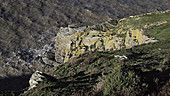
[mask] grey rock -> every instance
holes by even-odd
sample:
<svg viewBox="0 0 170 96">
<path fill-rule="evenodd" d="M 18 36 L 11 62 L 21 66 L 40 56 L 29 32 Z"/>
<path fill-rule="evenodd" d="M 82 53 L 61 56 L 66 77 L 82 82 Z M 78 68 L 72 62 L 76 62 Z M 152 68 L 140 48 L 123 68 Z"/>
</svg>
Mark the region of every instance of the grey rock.
<svg viewBox="0 0 170 96">
<path fill-rule="evenodd" d="M 42 72 L 38 71 L 37 71 L 33 73 L 29 81 L 30 86 L 28 90 L 30 90 L 36 87 L 37 87 L 37 85 L 45 80 L 46 80 L 50 82 L 57 82 L 59 81 L 55 78 Z"/>
<path fill-rule="evenodd" d="M 43 77 L 44 79 L 45 77 L 42 72 L 38 71 L 34 72 L 36 73 L 33 73 L 29 81 L 30 86 L 28 90 L 35 88 L 37 85 L 38 83 L 39 85 L 39 82 L 43 81 Z"/>
<path fill-rule="evenodd" d="M 124 55 L 117 55 L 113 56 L 116 58 L 120 58 L 120 60 L 124 60 L 129 58 L 128 57 Z"/>
</svg>

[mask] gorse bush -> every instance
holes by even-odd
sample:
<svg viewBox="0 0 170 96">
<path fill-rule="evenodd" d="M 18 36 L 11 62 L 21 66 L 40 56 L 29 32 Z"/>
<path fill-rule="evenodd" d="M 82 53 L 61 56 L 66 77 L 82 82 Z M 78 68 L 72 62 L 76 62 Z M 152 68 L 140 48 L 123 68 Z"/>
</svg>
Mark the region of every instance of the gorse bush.
<svg viewBox="0 0 170 96">
<path fill-rule="evenodd" d="M 104 93 L 103 91 L 104 95 L 114 95 L 118 96 L 116 95 L 132 96 L 138 95 L 141 91 L 140 82 L 140 78 L 139 76 L 135 74 L 135 72 L 128 70 L 127 70 L 124 68 L 119 67 L 119 68 L 114 69 L 112 73 L 110 74 L 109 75 L 105 81 L 103 89 L 104 87 Z"/>
</svg>

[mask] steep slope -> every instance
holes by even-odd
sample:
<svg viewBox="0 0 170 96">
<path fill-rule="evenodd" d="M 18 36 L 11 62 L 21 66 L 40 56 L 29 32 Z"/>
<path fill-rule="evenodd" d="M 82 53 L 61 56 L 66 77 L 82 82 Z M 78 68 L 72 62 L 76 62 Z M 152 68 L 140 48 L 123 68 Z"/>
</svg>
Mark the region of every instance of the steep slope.
<svg viewBox="0 0 170 96">
<path fill-rule="evenodd" d="M 55 65 L 51 64 L 47 64 L 42 60 L 46 54 L 42 54 L 44 49 L 48 49 L 48 47 L 53 47 L 53 37 L 56 36 L 59 27 L 65 27 L 70 24 L 80 23 L 84 25 L 91 25 L 101 23 L 112 19 L 114 20 L 129 16 L 158 10 L 165 10 L 169 9 L 170 4 L 170 0 L 141 0 L 143 1 L 135 0 L 68 0 L 10 0 L 0 0 L 0 69 L 2 69 L 0 73 L 0 77 L 12 76 L 25 74 L 31 72 L 35 70 L 42 70 Z M 34 63 L 36 58 L 40 58 L 42 62 Z M 53 52 L 49 52 L 51 57 L 53 58 Z M 43 48 L 46 44 L 47 48 Z"/>
<path fill-rule="evenodd" d="M 170 81 L 169 77 L 170 69 L 170 48 L 169 50 L 170 44 L 170 11 L 162 12 L 151 13 L 143 15 L 133 16 L 124 19 L 122 28 L 126 29 L 126 25 L 132 25 L 131 28 L 139 28 L 143 29 L 144 34 L 150 37 L 154 37 L 159 40 L 158 42 L 146 44 L 141 45 L 133 47 L 129 49 L 123 49 L 114 51 L 102 52 L 92 52 L 86 53 L 82 55 L 72 59 L 67 62 L 52 69 L 46 73 L 54 77 L 52 79 L 48 78 L 44 78 L 36 87 L 30 90 L 26 91 L 20 95 L 61 95 L 65 96 L 66 95 L 71 95 L 76 96 L 83 95 L 87 96 L 88 95 L 100 96 L 107 95 L 105 96 L 112 95 L 137 96 L 145 96 L 149 94 L 151 95 L 166 96 L 170 95 L 169 87 Z"/>
</svg>

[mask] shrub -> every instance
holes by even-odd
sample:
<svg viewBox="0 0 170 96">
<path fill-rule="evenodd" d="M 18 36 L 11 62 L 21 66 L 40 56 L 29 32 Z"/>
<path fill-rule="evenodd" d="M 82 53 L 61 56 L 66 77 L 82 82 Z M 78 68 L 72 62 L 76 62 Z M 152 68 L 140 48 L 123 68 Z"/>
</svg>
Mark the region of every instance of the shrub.
<svg viewBox="0 0 170 96">
<path fill-rule="evenodd" d="M 104 91 L 103 89 L 104 95 L 118 95 L 131 96 L 135 96 L 141 92 L 140 83 L 140 77 L 135 74 L 135 72 L 128 70 L 128 71 L 119 67 L 119 68 L 113 70 L 115 71 L 111 73 L 105 81 L 104 86 Z"/>
</svg>

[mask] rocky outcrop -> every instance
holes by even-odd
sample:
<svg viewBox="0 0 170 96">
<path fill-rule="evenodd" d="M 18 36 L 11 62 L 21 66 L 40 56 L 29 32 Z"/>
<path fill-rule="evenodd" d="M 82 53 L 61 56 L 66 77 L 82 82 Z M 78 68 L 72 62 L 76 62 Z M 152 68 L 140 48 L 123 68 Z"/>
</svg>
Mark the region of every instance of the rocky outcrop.
<svg viewBox="0 0 170 96">
<path fill-rule="evenodd" d="M 71 28 L 69 27 L 71 27 L 70 25 L 67 29 L 67 27 L 65 28 L 61 27 L 60 30 L 60 31 L 57 35 L 55 43 L 55 47 L 57 51 L 56 51 L 55 55 L 55 59 L 58 63 L 62 63 L 65 59 L 64 57 L 67 52 L 66 53 L 66 48 L 69 47 L 71 47 L 72 42 L 75 42 L 71 39 L 76 36 L 73 36 L 77 34 L 75 33 L 80 33 L 84 31 L 86 28 L 86 27 Z"/>
<path fill-rule="evenodd" d="M 133 25 L 129 25 L 121 23 L 124 22 L 133 17 L 128 17 L 130 18 L 124 18 L 120 20 L 119 20 L 117 25 L 108 22 L 99 25 L 82 27 L 72 27 L 60 28 L 60 32 L 59 30 L 55 43 L 56 42 L 55 46 L 57 51 L 56 50 L 55 57 L 56 61 L 59 61 L 60 63 L 68 61 L 70 58 L 78 56 L 88 51 L 103 51 L 118 50 L 124 48 L 130 48 L 134 46 L 152 42 L 156 42 L 158 40 L 154 40 L 154 38 L 150 38 L 145 35 L 144 34 L 143 28 L 134 28 Z"/>
<path fill-rule="evenodd" d="M 28 90 L 29 90 L 37 86 L 38 83 L 43 81 L 43 77 L 44 79 L 45 77 L 42 72 L 38 71 L 34 72 L 36 73 L 33 73 L 29 81 L 30 86 Z"/>
<path fill-rule="evenodd" d="M 29 81 L 30 86 L 28 90 L 30 90 L 36 87 L 37 87 L 38 84 L 44 81 L 49 82 L 55 82 L 59 81 L 55 78 L 42 72 L 38 71 L 37 71 L 33 73 Z"/>
</svg>

